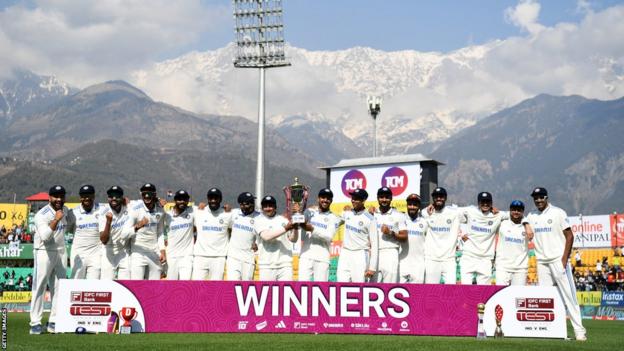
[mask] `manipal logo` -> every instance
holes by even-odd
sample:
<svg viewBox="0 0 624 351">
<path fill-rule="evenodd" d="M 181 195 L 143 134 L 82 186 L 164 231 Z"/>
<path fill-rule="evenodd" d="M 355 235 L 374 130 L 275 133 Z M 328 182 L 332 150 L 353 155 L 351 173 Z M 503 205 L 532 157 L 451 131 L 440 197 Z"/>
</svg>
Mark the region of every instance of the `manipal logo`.
<svg viewBox="0 0 624 351">
<path fill-rule="evenodd" d="M 397 196 L 403 193 L 406 189 L 408 185 L 408 176 L 406 172 L 402 168 L 398 167 L 392 167 L 385 171 L 382 177 L 381 186 L 390 188 L 392 192 L 393 196 Z"/>
<path fill-rule="evenodd" d="M 350 197 L 350 193 L 357 189 L 366 189 L 367 185 L 367 181 L 365 176 L 360 170 L 354 169 L 347 172 L 343 177 L 341 184 L 341 188 L 343 193 L 346 197 Z"/>
</svg>

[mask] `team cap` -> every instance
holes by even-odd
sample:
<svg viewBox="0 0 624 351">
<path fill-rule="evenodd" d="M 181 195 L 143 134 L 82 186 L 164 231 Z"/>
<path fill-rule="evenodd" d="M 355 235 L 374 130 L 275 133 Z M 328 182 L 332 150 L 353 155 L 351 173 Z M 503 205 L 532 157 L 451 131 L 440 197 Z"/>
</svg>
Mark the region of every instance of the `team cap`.
<svg viewBox="0 0 624 351">
<path fill-rule="evenodd" d="M 217 188 L 212 188 L 208 190 L 207 194 L 207 198 L 213 197 L 222 198 L 222 192 Z"/>
<path fill-rule="evenodd" d="M 145 183 L 140 189 L 141 192 L 156 192 L 156 186 L 150 183 Z"/>
<path fill-rule="evenodd" d="M 79 195 L 91 195 L 95 194 L 95 188 L 91 185 L 84 185 L 80 187 L 79 191 Z"/>
<path fill-rule="evenodd" d="M 377 194 L 378 197 L 384 195 L 392 197 L 393 194 L 392 193 L 391 189 L 387 187 L 382 187 L 378 189 Z"/>
<path fill-rule="evenodd" d="M 188 192 L 184 190 L 179 190 L 175 193 L 174 198 L 174 200 L 187 200 L 187 202 L 190 198 L 190 196 Z"/>
<path fill-rule="evenodd" d="M 333 199 L 333 192 L 328 188 L 324 188 L 320 190 L 318 194 L 318 197 L 326 197 L 332 199 Z"/>
<path fill-rule="evenodd" d="M 441 187 L 436 187 L 433 191 L 431 195 L 434 196 L 447 196 L 447 192 L 445 188 Z"/>
<path fill-rule="evenodd" d="M 361 200 L 365 200 L 368 198 L 368 194 L 366 190 L 364 189 L 357 189 L 352 192 L 348 193 L 351 195 L 352 199 Z"/>
<path fill-rule="evenodd" d="M 478 202 L 485 201 L 493 201 L 493 198 L 491 193 L 487 192 L 482 192 L 478 194 L 478 199 L 477 197 Z"/>
<path fill-rule="evenodd" d="M 411 204 L 419 204 L 421 203 L 421 199 L 419 195 L 413 193 L 409 195 L 408 195 L 406 199 L 406 203 Z"/>
<path fill-rule="evenodd" d="M 59 196 L 66 195 L 66 191 L 64 187 L 60 185 L 53 185 L 49 190 L 49 196 Z"/>
<path fill-rule="evenodd" d="M 263 206 L 268 205 L 272 205 L 276 206 L 277 204 L 276 198 L 270 195 L 266 195 L 268 196 L 263 197 L 261 201 L 261 205 Z"/>
<path fill-rule="evenodd" d="M 119 186 L 112 186 L 107 190 L 107 194 L 109 197 L 116 196 L 120 196 L 120 197 L 124 195 L 124 193 L 123 189 Z"/>
<path fill-rule="evenodd" d="M 532 191 L 531 196 L 534 197 L 548 196 L 548 193 L 546 189 L 542 187 L 537 187 Z"/>
<path fill-rule="evenodd" d="M 250 192 L 244 192 L 240 194 L 239 195 L 237 201 L 239 204 L 247 202 L 253 202 L 255 198 Z"/>
</svg>

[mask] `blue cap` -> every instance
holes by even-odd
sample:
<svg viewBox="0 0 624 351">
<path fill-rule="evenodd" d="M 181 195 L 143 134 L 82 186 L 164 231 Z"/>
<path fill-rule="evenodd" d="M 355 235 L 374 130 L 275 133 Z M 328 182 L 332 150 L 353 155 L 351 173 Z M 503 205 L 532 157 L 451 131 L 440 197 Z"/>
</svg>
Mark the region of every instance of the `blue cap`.
<svg viewBox="0 0 624 351">
<path fill-rule="evenodd" d="M 522 201 L 518 200 L 513 200 L 510 204 L 510 209 L 513 208 L 519 208 L 524 209 L 525 207 L 524 203 Z"/>
</svg>

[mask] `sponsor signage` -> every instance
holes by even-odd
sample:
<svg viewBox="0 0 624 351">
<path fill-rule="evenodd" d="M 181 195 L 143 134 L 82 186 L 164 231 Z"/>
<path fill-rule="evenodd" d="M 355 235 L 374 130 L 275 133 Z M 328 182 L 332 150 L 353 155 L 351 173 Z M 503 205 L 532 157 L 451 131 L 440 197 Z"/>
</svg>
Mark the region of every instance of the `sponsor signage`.
<svg viewBox="0 0 624 351">
<path fill-rule="evenodd" d="M 574 248 L 598 248 L 611 247 L 611 230 L 610 215 L 597 215 L 595 216 L 585 216 L 581 217 L 577 216 L 571 216 L 568 218 L 574 237 Z"/>
<path fill-rule="evenodd" d="M 624 307 L 624 292 L 608 291 L 603 291 L 602 294 L 602 298 L 601 305 L 604 306 L 620 307 Z"/>
<path fill-rule="evenodd" d="M 331 170 L 330 179 L 331 188 L 334 194 L 334 203 L 343 203 L 351 201 L 349 193 L 357 189 L 366 189 L 369 194 L 369 201 L 376 201 L 376 193 L 379 188 L 385 186 L 390 188 L 393 194 L 394 200 L 404 200 L 411 193 L 420 194 L 421 165 L 417 162 L 411 164 L 407 163 L 396 166 L 381 166 L 377 165 L 373 166 L 364 166 L 356 168 L 337 168 Z"/>
<path fill-rule="evenodd" d="M 4 304 L 11 303 L 30 303 L 31 299 L 31 291 L 4 291 L 0 297 L 0 303 Z"/>
<path fill-rule="evenodd" d="M 62 280 L 56 329 L 72 333 L 80 322 L 92 321 L 91 328 L 100 327 L 95 321 L 104 322 L 111 311 L 118 311 L 122 306 L 136 308 L 139 322 L 146 332 L 156 333 L 227 332 L 272 333 L 323 333 L 476 336 L 478 320 L 477 305 L 495 299 L 516 322 L 503 321 L 503 328 L 509 329 L 509 336 L 550 337 L 565 337 L 565 312 L 555 289 L 540 287 L 523 287 L 519 290 L 501 286 L 421 285 L 287 282 L 173 281 L 122 281 Z M 518 334 L 513 331 L 514 326 L 536 327 L 535 332 Z M 556 332 L 559 324 L 564 326 L 563 336 Z M 548 330 L 537 330 L 546 324 Z"/>
<path fill-rule="evenodd" d="M 580 306 L 600 306 L 602 299 L 602 291 L 577 291 L 576 293 L 578 302 Z"/>
<path fill-rule="evenodd" d="M 0 259 L 20 259 L 18 260 L 27 259 L 33 259 L 33 244 L 26 244 L 18 243 L 14 242 L 9 244 L 0 244 Z"/>
<path fill-rule="evenodd" d="M 5 226 L 5 228 L 10 229 L 14 225 L 20 225 L 27 222 L 28 216 L 28 205 L 24 204 L 0 204 L 0 227 Z"/>
<path fill-rule="evenodd" d="M 611 247 L 624 247 L 624 214 L 616 214 L 610 216 L 611 234 Z"/>
</svg>

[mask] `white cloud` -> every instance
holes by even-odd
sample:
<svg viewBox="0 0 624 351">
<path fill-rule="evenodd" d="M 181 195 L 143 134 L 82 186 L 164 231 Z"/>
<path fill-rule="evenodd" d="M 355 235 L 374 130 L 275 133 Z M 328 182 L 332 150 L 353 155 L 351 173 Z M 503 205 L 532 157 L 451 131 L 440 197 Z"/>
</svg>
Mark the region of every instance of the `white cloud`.
<svg viewBox="0 0 624 351">
<path fill-rule="evenodd" d="M 514 8 L 510 7 L 505 10 L 505 19 L 516 26 L 532 34 L 536 34 L 543 30 L 544 26 L 538 23 L 538 19 L 541 6 L 539 3 L 533 0 L 521 0 Z"/>
<path fill-rule="evenodd" d="M 72 1 L 68 0 L 36 0 L 33 7 L 20 4 L 5 8 L 0 14 L 0 68 L 20 66 L 47 74 L 56 74 L 74 84 L 81 86 L 106 79 L 127 77 L 129 72 L 170 53 L 197 43 L 201 34 L 217 29 L 230 19 L 230 9 L 222 6 L 207 7 L 198 0 L 188 1 L 154 0 L 149 1 L 93 0 Z"/>
</svg>

